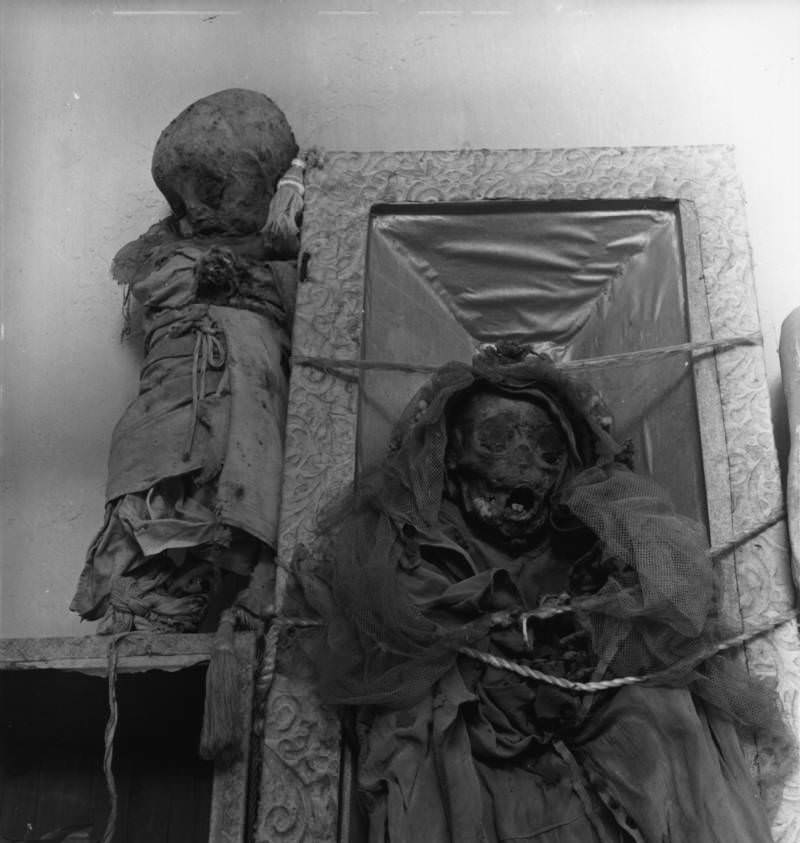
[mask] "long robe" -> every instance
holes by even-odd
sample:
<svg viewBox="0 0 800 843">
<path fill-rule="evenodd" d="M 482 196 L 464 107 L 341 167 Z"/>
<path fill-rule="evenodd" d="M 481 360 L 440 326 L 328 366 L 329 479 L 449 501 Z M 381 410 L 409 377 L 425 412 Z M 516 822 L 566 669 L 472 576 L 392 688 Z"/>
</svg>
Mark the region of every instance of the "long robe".
<svg viewBox="0 0 800 843">
<path fill-rule="evenodd" d="M 448 363 L 414 397 L 398 423 L 389 453 L 376 471 L 362 475 L 357 495 L 345 503 L 318 560 L 298 560 L 297 569 L 309 603 L 328 621 L 319 656 L 320 690 L 327 701 L 353 707 L 358 751 L 358 785 L 368 820 L 370 843 L 631 843 L 767 843 L 771 838 L 768 820 L 739 743 L 734 718 L 755 726 L 754 701 L 766 720 L 777 712 L 775 699 L 721 655 L 687 670 L 681 660 L 702 661 L 708 648 L 726 635 L 720 607 L 720 579 L 711 562 L 704 528 L 675 511 L 664 492 L 651 480 L 630 470 L 630 453 L 613 439 L 593 389 L 559 371 L 542 355 L 501 351 L 468 364 Z M 515 397 L 545 391 L 569 427 L 577 450 L 567 476 L 551 498 L 547 532 L 536 547 L 512 556 L 480 538 L 450 499 L 447 457 L 450 409 L 459 395 L 481 387 Z M 587 695 L 526 679 L 460 652 L 464 645 L 568 679 L 589 681 L 669 671 L 660 685 L 634 685 Z M 571 613 L 531 621 L 528 641 L 519 626 L 502 625 L 498 618 L 569 602 Z"/>
<path fill-rule="evenodd" d="M 85 619 L 110 618 L 111 629 L 116 629 L 111 610 L 120 612 L 128 624 L 135 599 L 114 588 L 128 577 L 136 577 L 151 560 L 167 553 L 178 570 L 187 551 L 212 564 L 245 577 L 250 575 L 262 546 L 275 547 L 283 460 L 283 432 L 289 383 L 282 360 L 287 351 L 295 269 L 286 263 L 249 263 L 242 288 L 201 293 L 197 265 L 225 241 L 173 241 L 163 222 L 126 248 L 134 257 L 125 277 L 144 311 L 145 351 L 138 392 L 115 427 L 110 450 L 104 524 L 90 546 L 71 607 Z M 158 624 L 181 631 L 196 628 L 198 612 L 190 596 L 187 611 L 161 617 Z M 144 606 L 136 623 L 148 624 Z"/>
<path fill-rule="evenodd" d="M 587 696 L 535 683 L 463 655 L 420 702 L 403 710 L 363 707 L 358 715 L 358 780 L 369 823 L 369 843 L 493 843 L 503 841 L 547 843 L 764 843 L 771 840 L 769 824 L 732 723 L 685 688 L 632 686 Z M 399 580 L 418 608 L 441 623 L 463 624 L 500 610 L 530 609 L 566 587 L 564 558 L 549 542 L 513 560 L 475 539 L 465 527 L 455 506 L 443 505 L 441 527 L 420 538 L 416 565 L 404 567 Z M 553 634 L 542 621 L 531 652 L 517 628 L 495 631 L 474 646 L 523 662 L 551 658 L 549 671 L 566 675 L 581 661 L 581 652 L 557 652 L 557 639 L 570 631 L 559 619 Z"/>
</svg>

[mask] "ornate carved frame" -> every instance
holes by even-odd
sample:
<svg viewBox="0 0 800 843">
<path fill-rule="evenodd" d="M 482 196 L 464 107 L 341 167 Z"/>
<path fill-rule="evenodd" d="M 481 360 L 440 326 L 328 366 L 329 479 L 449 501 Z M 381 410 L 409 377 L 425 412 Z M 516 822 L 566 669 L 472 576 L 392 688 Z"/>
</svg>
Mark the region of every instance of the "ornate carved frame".
<svg viewBox="0 0 800 843">
<path fill-rule="evenodd" d="M 693 339 L 729 337 L 759 330 L 742 194 L 731 147 L 688 147 L 412 152 L 330 153 L 309 177 L 302 246 L 307 265 L 299 287 L 294 335 L 295 354 L 350 359 L 359 358 L 368 215 L 374 203 L 435 202 L 499 198 L 539 200 L 570 199 L 675 199 L 686 244 L 684 258 Z M 263 759 L 255 837 L 260 842 L 348 840 L 348 793 L 340 793 L 341 752 L 338 722 L 333 713 L 322 708 L 290 637 L 283 636 L 268 698 L 261 748 Z M 742 346 L 722 354 L 697 357 L 695 374 L 712 536 L 715 545 L 756 524 L 783 503 L 770 419 L 762 348 Z M 297 550 L 313 541 L 316 518 L 323 507 L 352 483 L 355 472 L 357 383 L 310 368 L 294 367 L 291 384 L 279 550 L 277 610 L 291 613 L 291 562 Z M 795 598 L 785 524 L 778 524 L 739 549 L 728 564 L 730 602 L 742 619 L 758 619 L 793 606 Z M 754 673 L 776 677 L 789 720 L 800 733 L 800 645 L 795 624 L 787 624 L 747 645 L 743 656 Z M 800 775 L 794 774 L 783 791 L 766 783 L 776 762 L 766 746 L 754 753 L 777 842 L 800 842 Z"/>
</svg>

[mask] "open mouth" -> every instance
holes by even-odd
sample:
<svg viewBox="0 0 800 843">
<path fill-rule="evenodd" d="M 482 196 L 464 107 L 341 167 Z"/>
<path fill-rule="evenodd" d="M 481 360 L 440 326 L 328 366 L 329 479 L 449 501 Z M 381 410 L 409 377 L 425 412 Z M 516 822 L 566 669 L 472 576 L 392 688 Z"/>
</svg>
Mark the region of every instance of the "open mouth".
<svg viewBox="0 0 800 843">
<path fill-rule="evenodd" d="M 537 505 L 538 498 L 532 487 L 521 485 L 516 487 L 508 494 L 503 514 L 505 518 L 515 520 L 523 520 L 530 517 Z"/>
</svg>

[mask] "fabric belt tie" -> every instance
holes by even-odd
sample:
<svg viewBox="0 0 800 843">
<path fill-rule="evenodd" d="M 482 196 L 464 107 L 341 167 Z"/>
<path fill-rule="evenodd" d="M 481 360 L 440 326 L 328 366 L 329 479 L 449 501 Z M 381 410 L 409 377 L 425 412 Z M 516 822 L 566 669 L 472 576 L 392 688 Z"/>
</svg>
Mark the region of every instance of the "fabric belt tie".
<svg viewBox="0 0 800 843">
<path fill-rule="evenodd" d="M 217 370 L 223 368 L 226 362 L 226 351 L 223 343 L 219 336 L 219 329 L 212 321 L 204 321 L 193 326 L 195 334 L 192 369 L 192 409 L 191 420 L 183 453 L 183 461 L 188 461 L 190 457 L 197 425 L 200 401 L 205 397 L 206 389 L 206 373 L 209 368 Z"/>
</svg>

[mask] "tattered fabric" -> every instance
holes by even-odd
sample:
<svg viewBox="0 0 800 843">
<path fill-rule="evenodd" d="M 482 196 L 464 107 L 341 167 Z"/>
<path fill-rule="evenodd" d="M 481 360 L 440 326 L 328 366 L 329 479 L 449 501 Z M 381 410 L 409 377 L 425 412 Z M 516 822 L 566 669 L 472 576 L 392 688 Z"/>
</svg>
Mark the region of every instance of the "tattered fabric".
<svg viewBox="0 0 800 843">
<path fill-rule="evenodd" d="M 198 267 L 211 256 L 219 262 L 231 258 L 203 242 L 177 241 L 163 222 L 123 250 L 117 259 L 134 295 L 144 309 L 145 351 L 138 392 L 113 431 L 107 483 L 105 523 L 90 547 L 71 608 L 87 619 L 102 618 L 112 604 L 135 597 L 118 579 L 143 576 L 146 565 L 167 553 L 179 576 L 184 553 L 245 577 L 251 573 L 262 545 L 275 546 L 283 456 L 283 429 L 288 391 L 286 365 L 294 267 L 288 264 L 250 263 L 240 286 L 200 289 Z M 235 274 L 220 273 L 227 283 Z"/>
<path fill-rule="evenodd" d="M 328 701 L 352 708 L 359 748 L 358 779 L 372 843 L 535 841 L 595 843 L 765 843 L 771 839 L 768 821 L 743 757 L 735 725 L 757 726 L 780 734 L 780 716 L 773 696 L 723 656 L 703 663 L 703 651 L 727 632 L 718 615 L 720 578 L 712 566 L 703 527 L 676 513 L 660 487 L 626 467 L 627 455 L 611 438 L 591 390 L 559 373 L 544 359 L 530 359 L 506 366 L 449 364 L 416 398 L 398 427 L 394 449 L 379 470 L 366 477 L 358 494 L 334 512 L 325 555 L 300 562 L 298 572 L 309 602 L 327 619 L 327 638 L 318 656 L 322 693 Z M 524 553 L 507 554 L 477 537 L 446 493 L 447 408 L 459 393 L 484 385 L 512 396 L 544 389 L 571 423 L 577 450 L 567 477 L 551 502 L 548 538 Z M 531 682 L 457 653 L 464 644 L 559 676 L 582 680 L 644 674 L 684 663 L 665 684 L 583 695 Z M 532 642 L 525 641 L 518 626 L 498 629 L 491 620 L 499 613 L 530 611 L 566 594 L 576 611 L 553 620 L 532 622 Z"/>
</svg>

